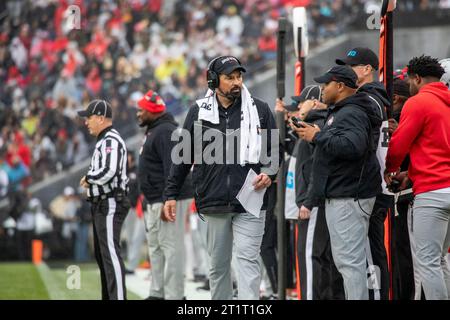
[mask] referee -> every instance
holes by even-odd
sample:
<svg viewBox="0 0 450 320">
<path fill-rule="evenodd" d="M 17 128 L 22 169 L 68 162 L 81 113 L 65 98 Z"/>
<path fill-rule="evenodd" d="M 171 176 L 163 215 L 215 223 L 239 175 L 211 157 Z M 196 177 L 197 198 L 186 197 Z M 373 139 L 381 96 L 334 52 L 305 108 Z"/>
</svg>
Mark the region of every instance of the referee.
<svg viewBox="0 0 450 320">
<path fill-rule="evenodd" d="M 104 100 L 92 100 L 86 110 L 78 111 L 78 115 L 86 118 L 85 122 L 90 134 L 97 137 L 95 148 L 88 172 L 80 181 L 80 185 L 87 189 L 88 200 L 91 204 L 91 212 L 93 217 L 94 237 L 94 246 L 95 256 L 100 270 L 103 300 L 126 300 L 126 292 L 124 272 L 125 268 L 120 252 L 120 232 L 124 221 L 130 207 L 130 203 L 127 197 L 128 181 L 126 170 L 127 166 L 127 152 L 125 144 L 119 134 L 112 126 L 112 107 Z"/>
</svg>

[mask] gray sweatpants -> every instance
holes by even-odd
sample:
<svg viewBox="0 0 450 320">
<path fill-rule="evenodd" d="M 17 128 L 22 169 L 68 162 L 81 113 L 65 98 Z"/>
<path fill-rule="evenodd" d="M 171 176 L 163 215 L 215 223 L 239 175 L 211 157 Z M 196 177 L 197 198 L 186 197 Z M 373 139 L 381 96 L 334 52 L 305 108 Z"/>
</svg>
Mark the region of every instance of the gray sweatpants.
<svg viewBox="0 0 450 320">
<path fill-rule="evenodd" d="M 438 190 L 427 192 L 416 195 L 413 208 L 412 233 L 416 250 L 417 266 L 417 270 L 427 300 L 448 300 L 450 296 L 450 272 L 448 262 L 446 258 L 448 249 L 450 245 L 450 192 L 441 192 Z"/>
<path fill-rule="evenodd" d="M 146 240 L 145 224 L 142 218 L 137 217 L 135 209 L 131 209 L 127 217 L 134 216 L 127 222 L 131 225 L 127 227 L 127 237 L 128 251 L 127 255 L 128 265 L 128 269 L 134 271 L 138 267 L 141 257 L 141 249 Z"/>
<path fill-rule="evenodd" d="M 366 245 L 368 234 L 369 220 L 375 201 L 375 197 L 367 199 L 360 199 L 359 203 L 352 198 L 326 199 L 325 204 L 326 220 L 330 235 L 330 240 L 333 258 L 336 266 L 343 278 L 346 300 L 368 300 L 367 270 L 366 263 Z"/>
<path fill-rule="evenodd" d="M 414 300 L 421 300 L 422 292 L 422 286 L 419 274 L 418 273 L 416 250 L 416 247 L 413 235 L 413 210 L 412 203 L 408 205 L 407 217 L 408 235 L 409 235 L 410 245 L 411 254 L 413 267 L 414 283 Z"/>
<path fill-rule="evenodd" d="M 145 217 L 147 236 L 151 266 L 151 277 L 150 296 L 162 298 L 169 300 L 180 300 L 184 298 L 185 251 L 184 242 L 184 235 L 185 215 L 192 200 L 189 199 L 177 201 L 176 208 L 176 219 L 175 223 L 162 221 L 160 217 L 163 204 L 159 203 L 148 205 L 145 213 Z"/>
<path fill-rule="evenodd" d="M 211 296 L 213 300 L 231 300 L 233 296 L 231 269 L 231 263 L 233 251 L 233 242 L 235 248 L 236 268 L 236 272 L 238 288 L 238 300 L 258 300 L 261 280 L 261 270 L 259 262 L 260 250 L 262 240 L 264 232 L 265 220 L 265 211 L 261 211 L 260 217 L 257 218 L 249 213 L 204 214 L 207 225 L 207 241 L 208 253 L 210 257 L 210 270 L 209 274 L 211 291 Z"/>
</svg>

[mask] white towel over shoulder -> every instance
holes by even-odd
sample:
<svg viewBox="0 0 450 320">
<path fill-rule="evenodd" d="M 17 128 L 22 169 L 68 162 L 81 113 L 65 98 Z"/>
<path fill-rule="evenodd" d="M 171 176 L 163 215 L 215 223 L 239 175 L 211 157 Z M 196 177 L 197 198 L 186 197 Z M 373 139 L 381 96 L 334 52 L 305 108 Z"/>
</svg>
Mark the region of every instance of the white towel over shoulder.
<svg viewBox="0 0 450 320">
<path fill-rule="evenodd" d="M 240 164 L 243 165 L 250 163 L 254 164 L 259 162 L 261 151 L 261 137 L 259 116 L 256 105 L 247 88 L 244 84 L 243 87 L 241 101 L 241 113 L 240 136 Z M 198 120 L 204 120 L 215 124 L 219 124 L 219 115 L 218 104 L 215 93 L 209 89 L 205 96 L 205 98 L 197 100 L 196 102 L 199 107 L 199 113 Z"/>
</svg>

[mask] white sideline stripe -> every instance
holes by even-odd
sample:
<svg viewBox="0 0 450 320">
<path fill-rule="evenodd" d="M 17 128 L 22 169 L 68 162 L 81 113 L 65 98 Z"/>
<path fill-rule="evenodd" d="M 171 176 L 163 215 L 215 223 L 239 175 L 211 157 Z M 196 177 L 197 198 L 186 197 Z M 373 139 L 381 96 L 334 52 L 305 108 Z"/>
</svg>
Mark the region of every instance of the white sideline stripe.
<svg viewBox="0 0 450 320">
<path fill-rule="evenodd" d="M 311 212 L 310 217 L 308 224 L 305 255 L 306 261 L 307 288 L 307 300 L 313 300 L 313 273 L 312 260 L 313 242 L 318 212 L 318 207 L 314 207 Z"/>
<path fill-rule="evenodd" d="M 59 285 L 57 280 L 46 263 L 42 262 L 41 264 L 35 265 L 36 269 L 37 269 L 42 280 L 48 293 L 50 300 L 69 300 L 68 296 L 63 288 L 65 288 L 66 284 L 63 284 L 63 286 Z"/>
<path fill-rule="evenodd" d="M 114 198 L 109 198 L 108 201 L 109 204 L 108 209 L 108 213 L 106 218 L 107 236 L 108 249 L 110 253 L 115 275 L 117 290 L 118 300 L 124 300 L 123 284 L 122 273 L 120 264 L 115 247 L 114 242 L 113 225 L 113 221 L 116 208 L 116 203 Z"/>
</svg>

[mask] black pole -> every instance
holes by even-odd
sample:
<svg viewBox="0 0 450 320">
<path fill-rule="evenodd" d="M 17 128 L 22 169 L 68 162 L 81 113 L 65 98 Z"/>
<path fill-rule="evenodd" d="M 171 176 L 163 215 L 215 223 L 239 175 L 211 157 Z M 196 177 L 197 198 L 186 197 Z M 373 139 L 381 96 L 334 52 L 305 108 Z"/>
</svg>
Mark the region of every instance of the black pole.
<svg viewBox="0 0 450 320">
<path fill-rule="evenodd" d="M 306 71 L 305 66 L 305 59 L 302 55 L 301 53 L 302 51 L 302 28 L 300 27 L 299 26 L 297 34 L 298 48 L 298 61 L 300 62 L 301 70 L 301 79 L 300 86 L 298 94 L 302 93 L 301 92 L 305 87 L 305 75 Z"/>
<path fill-rule="evenodd" d="M 381 77 L 386 89 L 389 101 L 390 101 L 391 107 L 386 109 L 387 114 L 388 118 L 392 118 L 393 90 L 393 33 L 393 10 L 395 9 L 393 0 L 383 0 L 382 3 L 380 15 L 382 22 L 380 37 L 380 59 L 383 58 L 383 65 L 379 67 L 382 68 Z"/>
<path fill-rule="evenodd" d="M 285 233 L 286 235 L 286 230 L 284 213 L 285 209 L 285 193 L 286 177 L 284 155 L 284 151 L 281 161 L 281 166 L 277 178 L 277 202 L 276 206 L 277 220 L 277 238 L 278 260 L 278 297 L 281 301 L 286 299 L 286 285 L 287 281 L 286 272 L 286 263 L 287 257 Z M 282 17 L 278 20 L 279 23 L 277 45 L 277 95 L 279 99 L 283 99 L 285 95 L 285 48 L 287 25 L 286 18 Z M 284 146 L 286 135 L 284 113 L 276 111 L 276 120 L 280 135 L 280 141 Z"/>
<path fill-rule="evenodd" d="M 278 36 L 277 43 L 277 95 L 280 99 L 284 98 L 285 94 L 285 59 L 286 61 L 285 54 L 286 56 L 285 50 L 287 23 L 286 19 L 284 17 L 280 17 L 278 22 L 279 22 Z"/>
</svg>

